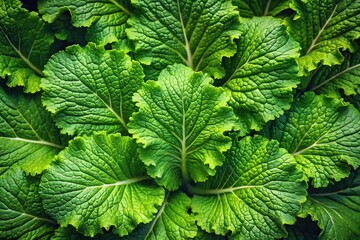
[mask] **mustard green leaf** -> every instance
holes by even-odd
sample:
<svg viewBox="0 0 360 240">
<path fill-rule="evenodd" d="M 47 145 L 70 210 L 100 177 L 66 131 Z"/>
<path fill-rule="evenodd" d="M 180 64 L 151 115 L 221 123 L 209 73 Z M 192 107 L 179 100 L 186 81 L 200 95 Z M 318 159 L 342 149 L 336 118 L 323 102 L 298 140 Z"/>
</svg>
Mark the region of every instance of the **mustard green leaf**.
<svg viewBox="0 0 360 240">
<path fill-rule="evenodd" d="M 295 158 L 299 166 L 304 172 L 308 179 L 312 180 L 312 185 L 317 188 L 327 186 L 330 182 L 339 180 L 349 175 L 351 166 L 355 168 L 360 167 L 360 161 L 359 157 L 360 151 L 360 114 L 357 109 L 341 100 L 337 99 L 328 98 L 322 95 L 316 95 L 312 92 L 308 92 L 296 101 L 290 110 L 274 122 L 271 127 L 269 132 L 265 135 L 280 142 L 280 146 L 288 150 Z"/>
<path fill-rule="evenodd" d="M 197 235 L 197 227 L 195 223 L 195 219 L 188 212 L 190 207 L 191 199 L 190 197 L 186 196 L 186 194 L 179 191 L 174 192 L 169 192 L 166 197 L 156 216 L 153 221 L 147 224 L 140 226 L 136 229 L 129 235 L 124 237 L 124 239 L 135 240 L 168 240 L 187 239 L 191 239 Z"/>
<path fill-rule="evenodd" d="M 98 47 L 93 44 L 90 44 L 82 48 L 76 45 L 70 47 L 52 56 L 52 57 L 46 65 L 44 70 L 45 76 L 42 80 L 42 87 L 44 91 L 43 98 L 43 102 L 47 109 L 54 114 L 54 119 L 63 132 L 71 135 L 76 134 L 90 134 L 96 131 L 106 130 L 109 133 L 119 132 L 126 133 L 128 118 L 136 109 L 135 105 L 132 101 L 132 96 L 142 85 L 144 76 L 142 68 L 138 62 L 132 61 L 130 57 L 123 52 L 115 50 L 106 50 L 102 47 Z"/>
<path fill-rule="evenodd" d="M 29 240 L 36 239 L 50 239 L 58 225 L 55 221 L 48 217 L 42 207 L 42 200 L 38 192 L 39 190 L 39 178 L 27 176 L 20 168 L 16 167 L 6 173 L 0 177 L 0 239 L 7 239 Z"/>
<path fill-rule="evenodd" d="M 360 237 L 360 178 L 360 170 L 356 170 L 349 177 L 326 188 L 322 188 L 311 190 L 307 202 L 304 204 L 301 216 L 305 216 L 310 214 L 312 219 L 318 223 L 318 225 L 322 230 L 319 236 L 319 240 L 332 239 L 356 239 Z"/>
<path fill-rule="evenodd" d="M 180 64 L 175 64 L 162 71 L 157 81 L 149 81 L 135 94 L 133 98 L 140 110 L 132 116 L 129 125 L 129 131 L 143 147 L 140 152 L 140 158 L 146 164 L 149 174 L 161 185 L 171 190 L 176 189 L 184 182 L 197 181 L 204 181 L 211 175 L 215 175 L 215 167 L 221 165 L 224 158 L 222 153 L 230 148 L 231 143 L 230 138 L 223 135 L 225 131 L 229 131 L 234 127 L 235 119 L 232 110 L 227 104 L 228 98 L 223 90 L 211 85 L 212 79 L 206 74 L 195 72 L 188 67 Z"/>
<path fill-rule="evenodd" d="M 239 8 L 240 16 L 250 18 L 254 16 L 275 16 L 281 12 L 287 9 L 289 9 L 289 5 L 291 1 L 292 0 L 232 0 L 233 4 Z"/>
<path fill-rule="evenodd" d="M 270 141 L 256 134 L 255 137 L 245 137 L 239 141 L 234 139 L 232 148 L 225 153 L 226 158 L 224 164 L 217 169 L 217 174 L 204 183 L 189 188 L 194 195 L 191 207 L 198 225 L 208 232 L 214 232 L 221 235 L 230 234 L 232 239 L 278 239 L 286 236 L 285 224 L 294 224 L 297 215 L 301 208 L 301 203 L 306 201 L 306 185 L 302 178 L 302 172 L 296 168 L 296 161 L 285 149 L 279 148 L 279 143 L 274 140 Z"/>
<path fill-rule="evenodd" d="M 76 27 L 88 27 L 87 34 L 87 39 L 90 41 L 100 45 L 104 45 L 119 41 L 127 42 L 125 34 L 126 23 L 131 14 L 132 8 L 129 0 L 111 0 L 107 1 L 97 0 L 67 0 L 63 1 L 51 0 L 40 0 L 38 4 L 40 13 L 45 21 L 53 23 L 55 20 L 62 12 L 69 11 L 72 18 L 73 25 Z"/>
<path fill-rule="evenodd" d="M 346 95 L 355 95 L 360 93 L 360 53 L 359 51 L 353 54 L 348 52 L 344 54 L 345 59 L 343 63 L 340 65 L 330 67 L 326 66 L 322 66 L 317 69 L 311 76 L 310 84 L 308 87 L 308 89 L 315 91 L 320 94 L 323 93 L 329 96 L 338 96 L 342 91 Z"/>
<path fill-rule="evenodd" d="M 40 80 L 43 75 L 42 69 L 48 59 L 50 47 L 54 40 L 53 36 L 47 29 L 44 22 L 40 18 L 36 12 L 30 12 L 21 7 L 21 2 L 18 0 L 0 0 L 0 78 L 8 78 L 7 84 L 11 87 L 20 86 L 24 86 L 24 91 L 31 93 L 40 91 Z"/>
<path fill-rule="evenodd" d="M 77 137 L 69 143 L 69 147 L 58 154 L 58 160 L 42 175 L 40 189 L 44 207 L 49 215 L 58 221 L 62 228 L 70 224 L 86 236 L 94 236 L 99 233 L 103 233 L 103 229 L 108 230 L 113 226 L 113 232 L 121 236 L 129 234 L 138 224 L 150 222 L 158 210 L 156 206 L 161 205 L 164 199 L 164 189 L 152 183 L 147 175 L 144 167 L 138 157 L 136 143 L 131 138 L 114 134 L 107 135 L 102 131 L 91 136 Z"/>
<path fill-rule="evenodd" d="M 58 152 L 64 148 L 63 146 L 66 142 L 66 138 L 61 136 L 50 115 L 41 104 L 40 94 L 28 95 L 11 90 L 6 91 L 0 85 L 0 175 L 5 173 L 11 168 L 15 166 L 19 166 L 28 174 L 34 175 L 39 174 L 45 169 L 48 168 L 54 157 Z"/>
<path fill-rule="evenodd" d="M 340 50 L 344 50 L 348 49 L 355 52 L 353 40 L 360 38 L 360 0 L 326 0 L 322 1 L 314 0 L 293 0 L 291 4 L 291 8 L 296 11 L 297 15 L 293 18 L 288 17 L 286 22 L 291 36 L 300 43 L 302 48 L 301 55 L 298 61 L 300 67 L 299 76 L 307 76 L 312 71 L 316 69 L 319 63 L 329 66 L 337 65 L 342 63 L 344 58 Z"/>
<path fill-rule="evenodd" d="M 233 39 L 239 37 L 239 31 L 237 30 L 239 23 L 239 14 L 229 0 L 210 0 L 206 1 L 202 0 L 189 1 L 183 0 L 172 1 L 162 0 L 157 1 L 147 0 L 133 0 L 132 2 L 135 8 L 138 9 L 129 21 L 131 28 L 127 30 L 129 38 L 135 42 L 135 58 L 145 65 L 150 65 L 147 72 L 147 79 L 156 79 L 160 71 L 169 65 L 180 63 L 184 64 L 196 71 L 202 71 L 208 73 L 216 78 L 224 76 L 225 72 L 221 65 L 221 61 L 223 57 L 230 57 L 235 53 L 236 49 Z"/>
<path fill-rule="evenodd" d="M 244 19 L 240 28 L 242 36 L 237 42 L 237 53 L 232 58 L 224 60 L 224 64 L 227 74 L 224 79 L 223 87 L 231 97 L 229 105 L 233 107 L 235 113 L 239 119 L 240 132 L 243 136 L 251 131 L 249 130 L 260 130 L 269 120 L 273 120 L 281 115 L 285 110 L 289 109 L 293 100 L 293 90 L 301 80 L 297 77 L 298 69 L 295 58 L 299 56 L 299 45 L 286 34 L 286 27 L 281 24 L 281 20 L 271 17 L 255 17 L 251 19 Z"/>
</svg>

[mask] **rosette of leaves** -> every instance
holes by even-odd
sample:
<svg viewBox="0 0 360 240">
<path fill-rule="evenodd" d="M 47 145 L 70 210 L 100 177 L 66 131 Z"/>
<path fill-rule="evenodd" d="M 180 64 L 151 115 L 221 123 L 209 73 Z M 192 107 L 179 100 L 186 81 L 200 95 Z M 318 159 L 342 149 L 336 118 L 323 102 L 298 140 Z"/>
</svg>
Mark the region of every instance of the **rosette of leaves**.
<svg viewBox="0 0 360 240">
<path fill-rule="evenodd" d="M 150 239 L 155 240 L 202 239 L 355 239 L 360 237 L 360 215 L 359 168 L 360 164 L 359 29 L 359 0 L 316 1 L 312 0 L 261 1 L 235 0 L 162 0 L 158 1 L 114 0 L 39 1 L 22 6 L 20 0 L 0 0 L 0 197 L 0 239 Z"/>
</svg>

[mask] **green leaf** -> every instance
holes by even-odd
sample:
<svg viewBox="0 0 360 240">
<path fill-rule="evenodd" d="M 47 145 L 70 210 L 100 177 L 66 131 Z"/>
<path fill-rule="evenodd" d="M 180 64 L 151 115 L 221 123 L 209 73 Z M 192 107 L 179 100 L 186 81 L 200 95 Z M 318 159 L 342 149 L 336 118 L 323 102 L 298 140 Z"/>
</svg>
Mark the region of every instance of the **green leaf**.
<svg viewBox="0 0 360 240">
<path fill-rule="evenodd" d="M 78 232 L 77 233 L 76 228 L 70 226 L 65 228 L 59 227 L 61 228 L 56 229 L 54 234 L 51 238 L 51 240 L 117 240 L 124 239 L 110 232 L 105 233 L 100 235 L 101 234 L 96 235 L 95 237 L 91 237 L 85 236 Z"/>
<path fill-rule="evenodd" d="M 224 57 L 230 57 L 235 53 L 236 49 L 233 39 L 239 37 L 239 32 L 237 28 L 239 24 L 239 15 L 229 0 L 211 0 L 207 1 L 197 0 L 193 1 L 179 0 L 170 2 L 165 0 L 154 1 L 152 0 L 133 0 L 134 7 L 138 9 L 137 14 L 130 17 L 129 24 L 133 27 L 127 30 L 128 35 L 135 43 L 135 55 L 137 60 L 146 65 L 150 65 L 149 71 L 146 71 L 148 79 L 156 79 L 160 71 L 168 65 L 176 63 L 181 63 L 185 64 L 196 71 L 202 71 L 208 73 L 216 78 L 224 77 L 225 72 L 221 65 L 221 59 Z"/>
<path fill-rule="evenodd" d="M 230 148 L 230 138 L 223 135 L 224 131 L 230 131 L 233 127 L 235 122 L 232 110 L 227 105 L 228 98 L 223 90 L 211 85 L 212 79 L 206 74 L 195 72 L 189 68 L 180 64 L 175 64 L 162 71 L 157 82 L 149 81 L 135 94 L 133 98 L 140 110 L 132 116 L 129 125 L 129 131 L 143 146 L 140 157 L 147 166 L 149 175 L 153 177 L 159 184 L 171 190 L 176 189 L 184 182 L 197 181 L 205 181 L 209 175 L 215 175 L 215 167 L 221 165 L 224 158 L 222 153 Z"/>
<path fill-rule="evenodd" d="M 17 239 L 21 240 L 42 239 L 49 239 L 57 225 L 57 223 L 48 217 L 45 213 L 42 207 L 41 198 L 38 193 L 39 185 L 39 178 L 28 177 L 22 172 L 20 168 L 15 168 L 0 177 L 0 239 Z"/>
<path fill-rule="evenodd" d="M 122 236 L 128 234 L 140 223 L 147 223 L 151 221 L 157 211 L 155 207 L 161 205 L 164 199 L 164 189 L 150 183 L 146 171 L 138 157 L 135 141 L 128 137 L 124 137 L 119 134 L 106 135 L 102 132 L 91 136 L 77 137 L 69 143 L 69 147 L 59 153 L 57 162 L 48 169 L 43 175 L 40 186 L 41 195 L 44 199 L 43 203 L 47 213 L 59 222 L 63 228 L 69 224 L 73 226 L 80 232 L 87 236 L 93 236 L 98 233 L 102 233 L 102 228 L 109 230 L 110 226 L 114 226 L 113 232 Z"/>
<path fill-rule="evenodd" d="M 339 49 L 345 50 L 347 49 L 354 51 L 354 45 L 352 41 L 360 37 L 360 0 L 336 0 L 338 1 L 328 0 L 321 1 L 315 0 L 293 0 L 291 5 L 292 9 L 296 11 L 297 15 L 293 19 L 287 18 L 286 24 L 288 25 L 290 34 L 299 42 L 302 48 L 302 56 L 298 61 L 300 68 L 299 76 L 307 76 L 312 70 L 316 69 L 319 63 L 329 66 L 337 65 L 342 63 L 344 58 Z"/>
<path fill-rule="evenodd" d="M 240 14 L 241 17 L 245 17 L 250 18 L 254 16 L 275 16 L 281 12 L 289 8 L 289 3 L 290 5 L 291 0 L 266 0 L 268 1 L 262 0 L 232 0 L 233 4 L 239 8 Z"/>
<path fill-rule="evenodd" d="M 0 77 L 3 78 L 8 77 L 7 85 L 11 87 L 20 86 L 24 86 L 24 91 L 32 93 L 36 92 L 40 90 L 40 80 L 43 75 L 42 70 L 44 65 L 47 61 L 50 47 L 53 42 L 53 37 L 47 29 L 42 21 L 36 12 L 29 12 L 25 9 L 21 8 L 21 2 L 18 0 L 7 0 L 5 1 L 0 1 Z"/>
<path fill-rule="evenodd" d="M 118 41 L 125 41 L 126 36 L 125 35 L 126 22 L 131 14 L 131 6 L 129 0 L 111 0 L 107 1 L 97 0 L 92 1 L 84 0 L 66 0 L 62 1 L 52 0 L 40 0 L 38 5 L 39 7 L 39 11 L 45 21 L 53 23 L 60 14 L 65 11 L 69 11 L 72 18 L 73 25 L 76 27 L 88 27 L 87 36 L 88 40 L 97 44 L 102 45 Z"/>
<path fill-rule="evenodd" d="M 297 169 L 295 159 L 284 149 L 280 149 L 277 141 L 267 139 L 257 135 L 253 138 L 246 137 L 239 141 L 234 139 L 232 148 L 225 153 L 226 159 L 223 166 L 217 168 L 217 174 L 206 182 L 189 189 L 194 195 L 192 203 L 192 210 L 199 226 L 206 231 L 224 235 L 231 232 L 232 237 L 242 239 L 275 239 L 287 236 L 283 224 L 291 224 L 295 223 L 295 217 L 301 208 L 301 203 L 306 200 L 306 185 L 302 180 L 302 172 Z"/>
<path fill-rule="evenodd" d="M 344 54 L 345 60 L 341 65 L 329 67 L 327 66 L 322 66 L 316 71 L 311 76 L 311 80 L 308 89 L 315 90 L 319 93 L 323 93 L 329 96 L 339 95 L 339 92 L 343 91 L 347 95 L 354 95 L 360 93 L 360 50 L 356 53 L 352 54 L 348 52 Z"/>
<path fill-rule="evenodd" d="M 312 92 L 308 92 L 297 101 L 287 113 L 275 121 L 267 135 L 272 138 L 280 141 L 280 146 L 288 150 L 295 158 L 299 166 L 304 172 L 307 177 L 312 179 L 312 185 L 317 188 L 324 187 L 334 180 L 337 181 L 349 175 L 350 166 L 356 168 L 360 165 L 360 161 L 359 157 L 360 153 L 360 113 L 351 105 L 345 104 L 342 100 L 327 98 L 321 95 L 316 95 Z"/>
<path fill-rule="evenodd" d="M 360 178 L 360 170 L 358 170 L 342 181 L 329 186 L 326 188 L 317 189 L 310 191 L 307 202 L 303 205 L 302 215 L 305 216 L 310 214 L 313 220 L 318 222 L 318 226 L 323 230 L 320 234 L 319 239 L 337 239 L 341 240 L 354 239 L 358 239 L 360 236 Z"/>
<path fill-rule="evenodd" d="M 163 204 L 160 208 L 159 211 L 153 221 L 145 225 L 141 225 L 134 231 L 129 235 L 123 239 L 136 240 L 164 240 L 191 239 L 197 235 L 197 227 L 195 223 L 195 219 L 189 215 L 188 211 L 190 207 L 191 199 L 185 194 L 178 191 L 174 193 L 168 193 Z"/>
<path fill-rule="evenodd" d="M 120 132 L 126 132 L 128 119 L 136 109 L 135 105 L 132 101 L 132 96 L 141 86 L 143 82 L 143 72 L 139 63 L 131 60 L 131 58 L 123 52 L 115 50 L 106 51 L 104 48 L 90 44 L 83 48 L 75 45 L 70 47 L 65 51 L 54 54 L 45 67 L 44 72 L 46 76 L 42 81 L 42 87 L 44 91 L 43 102 L 47 109 L 55 115 L 54 119 L 59 127 L 61 128 L 63 133 L 74 134 L 90 134 L 96 131 L 104 130 L 109 133 Z"/>
<path fill-rule="evenodd" d="M 281 25 L 281 20 L 270 17 L 255 17 L 251 19 L 244 19 L 240 28 L 242 36 L 237 43 L 238 49 L 234 57 L 224 60 L 224 65 L 227 72 L 225 79 L 224 87 L 231 97 L 229 103 L 233 108 L 235 113 L 240 119 L 239 125 L 241 136 L 249 133 L 251 129 L 260 130 L 265 124 L 265 123 L 278 117 L 286 110 L 290 108 L 290 104 L 293 99 L 293 90 L 300 81 L 297 76 L 298 70 L 295 59 L 298 55 L 299 45 L 287 35 L 285 26 Z"/>
<path fill-rule="evenodd" d="M 66 140 L 60 136 L 59 131 L 53 122 L 49 113 L 43 108 L 39 94 L 29 95 L 8 90 L 7 93 L 0 85 L 0 175 L 4 173 L 13 166 L 19 166 L 28 174 L 34 175 L 39 174 L 45 169 L 48 168 L 55 155 L 63 148 L 62 143 Z"/>
</svg>

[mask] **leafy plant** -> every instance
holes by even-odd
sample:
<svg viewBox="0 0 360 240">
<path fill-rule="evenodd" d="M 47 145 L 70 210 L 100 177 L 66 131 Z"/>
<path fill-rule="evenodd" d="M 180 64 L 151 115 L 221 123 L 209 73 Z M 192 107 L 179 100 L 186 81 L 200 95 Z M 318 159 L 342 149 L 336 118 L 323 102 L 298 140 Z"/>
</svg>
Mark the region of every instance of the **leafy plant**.
<svg viewBox="0 0 360 240">
<path fill-rule="evenodd" d="M 360 237 L 360 16 L 360 0 L 289 0 L 281 1 L 215 0 L 133 1 L 119 0 L 98 1 L 82 0 L 68 1 L 42 0 L 36 1 L 0 0 L 0 207 L 0 239 L 310 239 L 354 239 Z"/>
</svg>

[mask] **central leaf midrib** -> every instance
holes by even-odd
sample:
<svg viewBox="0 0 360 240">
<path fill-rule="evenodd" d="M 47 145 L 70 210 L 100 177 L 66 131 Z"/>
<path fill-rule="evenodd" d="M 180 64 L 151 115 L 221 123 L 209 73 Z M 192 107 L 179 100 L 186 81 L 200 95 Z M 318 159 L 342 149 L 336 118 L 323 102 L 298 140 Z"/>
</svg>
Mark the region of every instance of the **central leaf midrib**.
<svg viewBox="0 0 360 240">
<path fill-rule="evenodd" d="M 13 141 L 17 141 L 29 143 L 41 145 L 53 147 L 54 148 L 63 149 L 64 147 L 60 145 L 47 141 L 43 140 L 36 140 L 28 139 L 17 137 L 4 137 L 0 136 L 0 139 L 7 139 Z"/>
<path fill-rule="evenodd" d="M 10 45 L 23 61 L 27 65 L 28 65 L 30 69 L 34 71 L 35 73 L 41 77 L 43 77 L 45 76 L 42 71 L 31 62 L 28 58 L 23 55 L 21 51 L 17 48 L 15 46 L 11 41 L 8 36 L 4 31 L 2 27 L 0 25 L 0 30 L 3 34 Z"/>
<path fill-rule="evenodd" d="M 339 4 L 336 4 L 332 12 L 329 17 L 321 28 L 318 33 L 316 37 L 314 38 L 313 39 L 311 44 L 308 49 L 306 53 L 306 55 L 310 53 L 316 45 L 318 40 L 320 37 L 322 33 L 330 22 L 334 15 Z"/>
<path fill-rule="evenodd" d="M 250 189 L 252 188 L 263 187 L 259 185 L 248 185 L 246 186 L 242 186 L 232 187 L 220 189 L 205 189 L 194 187 L 190 187 L 190 191 L 192 194 L 205 195 L 218 195 L 228 193 L 232 193 L 235 191 L 243 189 Z"/>
<path fill-rule="evenodd" d="M 115 182 L 116 183 L 106 184 L 90 186 L 87 186 L 85 189 L 105 188 L 110 187 L 122 186 L 131 184 L 135 183 L 149 179 L 149 177 L 147 176 L 139 176 L 141 177 L 137 177 L 121 181 Z"/>
<path fill-rule="evenodd" d="M 187 37 L 187 35 L 186 28 L 185 28 L 182 16 L 182 12 L 181 12 L 179 0 L 177 0 L 178 11 L 179 13 L 179 18 L 182 29 L 183 34 L 185 43 L 185 48 L 187 56 L 187 60 L 186 62 L 189 67 L 193 69 L 194 69 L 193 58 L 191 50 L 189 41 Z"/>
</svg>

